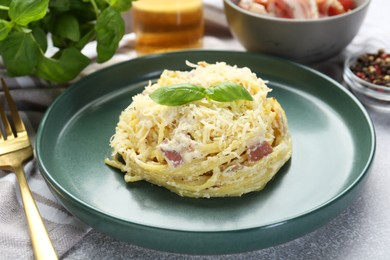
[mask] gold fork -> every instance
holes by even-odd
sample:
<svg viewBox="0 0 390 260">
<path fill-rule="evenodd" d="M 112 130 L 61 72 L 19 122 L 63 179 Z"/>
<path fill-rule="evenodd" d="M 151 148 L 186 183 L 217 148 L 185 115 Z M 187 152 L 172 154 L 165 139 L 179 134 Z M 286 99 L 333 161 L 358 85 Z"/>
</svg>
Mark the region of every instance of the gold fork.
<svg viewBox="0 0 390 260">
<path fill-rule="evenodd" d="M 30 190 L 28 186 L 23 168 L 24 163 L 33 157 L 33 152 L 32 147 L 27 132 L 18 112 L 15 104 L 11 96 L 8 88 L 3 78 L 1 80 L 4 92 L 8 105 L 13 123 L 13 129 L 3 109 L 0 107 L 1 120 L 3 124 L 3 134 L 0 133 L 0 169 L 15 172 L 18 182 L 23 203 L 27 219 L 29 231 L 32 242 L 33 251 L 36 259 L 57 259 L 57 256 L 45 227 Z"/>
</svg>

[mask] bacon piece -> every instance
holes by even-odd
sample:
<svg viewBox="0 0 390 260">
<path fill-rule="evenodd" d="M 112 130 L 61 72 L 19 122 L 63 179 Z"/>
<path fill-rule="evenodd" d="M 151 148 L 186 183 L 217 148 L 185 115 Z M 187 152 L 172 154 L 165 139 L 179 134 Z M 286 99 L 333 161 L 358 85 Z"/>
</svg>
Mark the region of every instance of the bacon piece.
<svg viewBox="0 0 390 260">
<path fill-rule="evenodd" d="M 168 163 L 174 166 L 175 167 L 177 167 L 183 164 L 184 162 L 183 158 L 179 152 L 172 150 L 165 150 L 161 149 L 162 152 L 164 156 Z"/>
<path fill-rule="evenodd" d="M 272 147 L 268 142 L 264 141 L 253 146 L 249 147 L 248 152 L 248 158 L 250 162 L 254 162 L 259 160 L 273 152 L 273 148 Z"/>
<path fill-rule="evenodd" d="M 192 138 L 190 134 L 184 133 L 176 133 L 171 140 L 167 139 L 163 140 L 158 147 L 159 149 L 170 166 L 177 167 L 185 163 L 187 163 L 195 159 L 202 157 L 203 155 L 197 148 L 197 142 Z"/>
<path fill-rule="evenodd" d="M 320 14 L 323 16 L 332 16 L 341 14 L 346 12 L 354 8 L 355 8 L 355 4 L 354 0 L 316 0 Z"/>
<path fill-rule="evenodd" d="M 318 18 L 318 12 L 316 2 L 316 0 L 269 0 L 267 8 L 268 11 L 275 14 L 276 17 L 289 18 L 301 19 L 305 19 Z"/>
<path fill-rule="evenodd" d="M 241 0 L 238 2 L 238 6 L 246 10 L 259 14 L 264 15 L 268 15 L 268 13 L 266 9 L 266 6 L 268 2 L 268 0 Z"/>
</svg>

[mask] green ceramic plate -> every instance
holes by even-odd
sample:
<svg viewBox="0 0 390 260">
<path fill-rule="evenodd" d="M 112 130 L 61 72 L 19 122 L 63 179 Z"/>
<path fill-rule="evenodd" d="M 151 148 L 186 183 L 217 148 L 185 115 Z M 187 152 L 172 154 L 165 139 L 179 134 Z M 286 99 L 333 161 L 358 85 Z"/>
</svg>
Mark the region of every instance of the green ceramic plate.
<svg viewBox="0 0 390 260">
<path fill-rule="evenodd" d="M 36 141 L 36 153 L 40 169 L 52 191 L 70 212 L 89 225 L 113 237 L 141 246 L 165 251 L 194 254 L 211 254 L 234 253 L 259 249 L 288 241 L 308 233 L 328 222 L 350 204 L 356 196 L 370 167 L 375 152 L 375 136 L 373 126 L 367 113 L 359 102 L 339 84 L 324 75 L 304 67 L 278 59 L 249 53 L 213 51 L 189 51 L 142 57 L 104 69 L 79 81 L 64 92 L 49 108 L 39 128 Z M 164 68 L 186 70 L 185 60 L 193 62 L 204 60 L 208 62 L 225 61 L 229 64 L 248 67 L 259 76 L 269 81 L 269 86 L 274 89 L 271 94 L 278 99 L 286 111 L 293 140 L 293 157 L 281 170 L 276 177 L 263 191 L 236 198 L 193 199 L 180 197 L 164 189 L 145 182 L 126 184 L 123 179 L 123 174 L 105 165 L 103 160 L 110 155 L 109 139 L 114 133 L 120 112 L 130 104 L 132 96 L 141 91 L 148 81 L 157 79 Z"/>
</svg>

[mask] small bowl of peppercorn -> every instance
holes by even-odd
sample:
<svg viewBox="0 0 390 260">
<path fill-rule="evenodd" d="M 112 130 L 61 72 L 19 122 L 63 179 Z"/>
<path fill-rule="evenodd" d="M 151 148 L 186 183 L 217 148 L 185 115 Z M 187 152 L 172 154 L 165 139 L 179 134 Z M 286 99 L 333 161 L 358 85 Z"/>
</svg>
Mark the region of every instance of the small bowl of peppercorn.
<svg viewBox="0 0 390 260">
<path fill-rule="evenodd" d="M 384 112 L 390 112 L 390 54 L 385 48 L 381 48 L 374 51 L 364 52 L 352 55 L 346 59 L 344 66 L 344 80 L 347 86 L 365 106 Z"/>
</svg>

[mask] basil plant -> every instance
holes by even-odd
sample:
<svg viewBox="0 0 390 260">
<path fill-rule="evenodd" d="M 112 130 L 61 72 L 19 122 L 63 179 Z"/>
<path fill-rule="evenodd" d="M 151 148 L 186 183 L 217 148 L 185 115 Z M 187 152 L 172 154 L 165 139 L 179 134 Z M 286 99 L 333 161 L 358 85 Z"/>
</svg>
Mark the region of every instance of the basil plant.
<svg viewBox="0 0 390 260">
<path fill-rule="evenodd" d="M 96 40 L 97 44 L 97 62 L 104 63 L 114 55 L 125 32 L 125 24 L 121 13 L 130 10 L 133 0 L 0 0 L 0 54 L 7 73 L 11 76 L 33 75 L 52 82 L 67 82 L 77 77 L 84 68 L 91 63 L 89 58 L 82 54 L 82 49 L 90 42 Z M 47 48 L 52 44 L 55 48 L 56 52 L 48 58 Z"/>
</svg>

